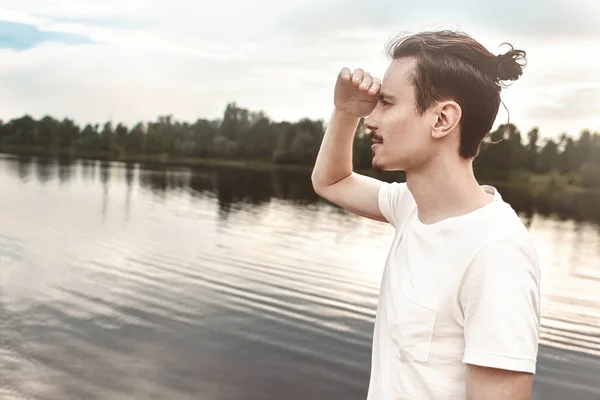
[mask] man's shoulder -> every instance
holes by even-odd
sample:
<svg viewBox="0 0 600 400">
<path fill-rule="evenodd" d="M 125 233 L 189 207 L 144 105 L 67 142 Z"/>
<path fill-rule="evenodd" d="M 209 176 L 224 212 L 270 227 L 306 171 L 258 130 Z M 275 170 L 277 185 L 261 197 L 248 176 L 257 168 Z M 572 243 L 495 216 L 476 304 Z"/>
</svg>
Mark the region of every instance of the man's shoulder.
<svg viewBox="0 0 600 400">
<path fill-rule="evenodd" d="M 537 263 L 537 255 L 533 239 L 529 231 L 515 210 L 507 203 L 503 201 L 499 201 L 495 210 L 486 216 L 484 225 L 485 233 L 482 234 L 481 250 L 486 249 L 480 253 L 490 255 L 496 254 L 500 255 L 504 252 L 516 251 L 521 252 L 527 256 L 533 263 Z"/>
<path fill-rule="evenodd" d="M 475 219 L 460 234 L 460 241 L 470 250 L 469 253 L 473 256 L 479 253 L 488 255 L 497 252 L 501 254 L 504 251 L 517 250 L 526 254 L 533 261 L 537 261 L 537 256 L 533 240 L 527 228 L 519 216 L 510 205 L 502 200 L 496 200 L 493 205 Z M 485 248 L 485 252 L 480 252 Z"/>
<path fill-rule="evenodd" d="M 486 230 L 495 236 L 505 236 L 517 238 L 526 237 L 529 235 L 527 228 L 517 213 L 510 204 L 501 199 L 499 200 L 495 200 L 491 207 L 479 217 L 478 225 L 480 225 L 480 229 Z"/>
</svg>

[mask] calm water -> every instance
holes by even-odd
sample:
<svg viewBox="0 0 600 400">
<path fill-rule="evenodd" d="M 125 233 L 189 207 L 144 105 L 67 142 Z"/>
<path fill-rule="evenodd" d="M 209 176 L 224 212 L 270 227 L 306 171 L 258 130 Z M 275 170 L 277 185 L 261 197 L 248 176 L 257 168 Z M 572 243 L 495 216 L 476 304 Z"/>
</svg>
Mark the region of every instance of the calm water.
<svg viewBox="0 0 600 400">
<path fill-rule="evenodd" d="M 306 173 L 261 172 L 221 169 L 150 169 L 134 165 L 89 161 L 61 162 L 0 157 L 0 399 L 205 399 L 209 400 L 278 399 L 365 399 L 368 384 L 371 336 L 380 276 L 392 234 L 391 226 L 356 217 L 317 199 Z M 536 200 L 523 193 L 502 189 L 504 197 L 513 201 L 533 235 L 543 263 L 543 338 L 535 384 L 535 399 L 600 399 L 600 196 L 582 195 L 555 202 L 544 196 Z"/>
</svg>

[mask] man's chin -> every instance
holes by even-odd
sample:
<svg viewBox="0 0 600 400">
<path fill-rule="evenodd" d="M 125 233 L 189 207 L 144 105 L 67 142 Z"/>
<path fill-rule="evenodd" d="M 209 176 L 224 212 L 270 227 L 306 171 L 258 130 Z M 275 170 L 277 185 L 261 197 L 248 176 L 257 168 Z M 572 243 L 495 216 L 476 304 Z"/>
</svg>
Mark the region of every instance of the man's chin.
<svg viewBox="0 0 600 400">
<path fill-rule="evenodd" d="M 372 168 L 377 171 L 380 172 L 385 171 L 386 169 L 386 167 L 384 163 L 380 161 L 377 160 L 376 157 L 373 157 L 372 162 Z"/>
<path fill-rule="evenodd" d="M 378 172 L 385 172 L 402 171 L 405 169 L 401 168 L 400 168 L 396 165 L 392 165 L 388 162 L 377 157 L 373 157 L 372 162 L 371 164 L 373 169 Z"/>
</svg>

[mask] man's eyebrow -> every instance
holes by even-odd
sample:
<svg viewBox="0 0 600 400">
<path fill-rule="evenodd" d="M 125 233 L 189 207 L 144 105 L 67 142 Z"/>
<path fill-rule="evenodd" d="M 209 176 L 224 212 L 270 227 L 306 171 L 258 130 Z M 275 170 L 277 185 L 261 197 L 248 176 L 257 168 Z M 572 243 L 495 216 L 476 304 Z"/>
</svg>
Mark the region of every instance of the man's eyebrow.
<svg viewBox="0 0 600 400">
<path fill-rule="evenodd" d="M 380 99 L 384 99 L 395 100 L 395 97 L 392 95 L 388 93 L 379 91 L 378 98 Z"/>
</svg>

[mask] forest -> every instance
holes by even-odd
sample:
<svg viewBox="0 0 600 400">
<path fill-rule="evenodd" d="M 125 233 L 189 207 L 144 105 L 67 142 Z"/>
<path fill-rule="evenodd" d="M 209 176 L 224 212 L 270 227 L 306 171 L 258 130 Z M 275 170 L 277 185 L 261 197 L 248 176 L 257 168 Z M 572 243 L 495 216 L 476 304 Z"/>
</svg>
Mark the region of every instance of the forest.
<svg viewBox="0 0 600 400">
<path fill-rule="evenodd" d="M 212 120 L 200 119 L 192 123 L 176 121 L 170 115 L 162 116 L 151 122 L 140 122 L 130 127 L 121 123 L 87 124 L 82 127 L 69 118 L 60 120 L 47 116 L 37 120 L 28 115 L 8 121 L 0 121 L 0 152 L 132 161 L 156 161 L 167 162 L 179 160 L 184 162 L 231 160 L 278 165 L 310 166 L 314 163 L 326 125 L 325 121 L 305 118 L 295 122 L 274 122 L 262 111 L 256 112 L 240 107 L 234 102 L 227 105 L 222 118 Z M 474 163 L 476 174 L 481 177 L 500 180 L 532 180 L 550 177 L 557 182 L 589 188 L 600 188 L 600 133 L 583 130 L 575 137 L 565 132 L 555 138 L 542 136 L 536 127 L 523 134 L 514 124 L 500 126 L 489 135 Z M 355 170 L 368 170 L 371 165 L 371 141 L 361 121 L 355 136 L 354 151 Z"/>
</svg>

